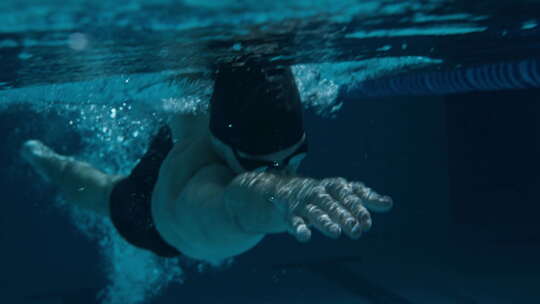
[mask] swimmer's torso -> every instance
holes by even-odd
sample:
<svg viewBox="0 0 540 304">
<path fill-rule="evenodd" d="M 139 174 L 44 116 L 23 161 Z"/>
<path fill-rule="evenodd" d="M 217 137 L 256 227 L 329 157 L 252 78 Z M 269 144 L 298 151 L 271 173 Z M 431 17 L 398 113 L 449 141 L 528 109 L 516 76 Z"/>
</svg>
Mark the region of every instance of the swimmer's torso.
<svg viewBox="0 0 540 304">
<path fill-rule="evenodd" d="M 165 241 L 178 249 L 184 254 L 189 256 L 198 251 L 196 245 L 192 241 L 192 237 L 185 237 L 198 235 L 198 231 L 189 231 L 199 225 L 190 225 L 189 221 L 195 221 L 194 216 L 180 220 L 178 215 L 182 213 L 185 201 L 180 197 L 187 184 L 198 171 L 207 165 L 221 162 L 211 147 L 210 136 L 208 128 L 208 120 L 206 116 L 183 116 L 179 115 L 171 121 L 170 125 L 174 142 L 174 146 L 165 159 L 161 166 L 159 176 L 152 195 L 152 215 L 157 229 Z"/>
</svg>

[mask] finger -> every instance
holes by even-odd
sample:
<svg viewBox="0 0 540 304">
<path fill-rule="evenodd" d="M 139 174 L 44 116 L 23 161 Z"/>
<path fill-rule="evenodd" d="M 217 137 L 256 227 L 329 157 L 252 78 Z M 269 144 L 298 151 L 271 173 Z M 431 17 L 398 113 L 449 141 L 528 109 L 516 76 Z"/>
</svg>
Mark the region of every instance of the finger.
<svg viewBox="0 0 540 304">
<path fill-rule="evenodd" d="M 354 194 L 353 189 L 350 182 L 343 178 L 339 177 L 335 178 L 331 178 L 323 180 L 321 184 L 323 185 L 327 193 L 328 193 L 337 200 L 341 201 L 350 195 Z"/>
<path fill-rule="evenodd" d="M 348 209 L 335 199 L 329 194 L 325 192 L 314 195 L 312 199 L 316 204 L 320 208 L 329 215 L 332 220 L 340 225 L 347 235 L 353 238 L 359 237 L 358 233 L 359 231 L 354 232 L 353 228 L 359 224 L 359 223 L 352 214 L 352 213 L 347 210 Z"/>
<path fill-rule="evenodd" d="M 347 219 L 345 226 L 349 229 L 348 234 L 354 239 L 359 238 L 363 232 L 367 232 L 371 229 L 372 223 L 371 215 L 364 205 L 364 201 L 354 192 L 353 184 L 364 185 L 361 183 L 353 183 L 349 182 L 343 178 L 336 178 L 329 181 L 326 186 L 327 191 L 335 198 L 337 199 L 342 206 L 344 206 L 347 213 L 344 213 L 343 216 L 351 216 L 353 220 Z"/>
<path fill-rule="evenodd" d="M 293 216 L 290 220 L 290 222 L 289 233 L 293 235 L 298 241 L 303 242 L 308 242 L 311 238 L 311 231 L 308 227 L 304 220 L 301 217 L 297 216 Z"/>
<path fill-rule="evenodd" d="M 305 207 L 305 211 L 306 217 L 309 221 L 311 225 L 312 224 L 318 229 L 325 235 L 332 238 L 338 238 L 341 234 L 341 227 L 330 218 L 322 209 L 317 206 L 313 204 L 307 204 Z"/>
<path fill-rule="evenodd" d="M 359 237 L 362 232 L 366 232 L 370 230 L 372 225 L 372 221 L 371 216 L 369 212 L 366 207 L 364 207 L 363 202 L 359 197 L 352 195 L 343 200 L 343 205 L 348 208 L 357 221 L 359 223 L 352 228 L 352 232 L 355 237 Z"/>
<path fill-rule="evenodd" d="M 351 187 L 355 195 L 356 195 L 361 199 L 363 204 L 370 210 L 376 212 L 386 212 L 390 210 L 393 206 L 393 200 L 388 196 L 383 196 L 377 193 L 370 188 L 365 186 L 363 183 L 355 182 L 351 183 Z"/>
</svg>

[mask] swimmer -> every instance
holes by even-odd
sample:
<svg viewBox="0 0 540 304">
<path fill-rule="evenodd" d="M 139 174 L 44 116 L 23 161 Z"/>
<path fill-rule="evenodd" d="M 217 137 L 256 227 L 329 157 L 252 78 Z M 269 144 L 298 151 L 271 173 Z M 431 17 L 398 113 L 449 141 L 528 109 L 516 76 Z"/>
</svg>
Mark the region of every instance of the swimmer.
<svg viewBox="0 0 540 304">
<path fill-rule="evenodd" d="M 308 139 L 304 130 L 300 97 L 290 68 L 258 65 L 236 66 L 230 64 L 216 69 L 213 93 L 208 111 L 204 113 L 184 113 L 172 115 L 153 138 L 146 153 L 128 176 L 106 174 L 87 163 L 57 154 L 38 140 L 29 140 L 22 146 L 22 155 L 45 180 L 57 186 L 67 202 L 110 218 L 118 233 L 131 244 L 162 257 L 175 257 L 181 255 L 210 262 L 216 262 L 246 252 L 260 242 L 266 234 L 289 233 L 301 242 L 308 242 L 314 228 L 330 238 L 338 238 L 342 233 L 355 240 L 370 229 L 372 222 L 370 212 L 385 212 L 392 208 L 393 203 L 390 197 L 380 195 L 361 183 L 340 178 L 317 179 L 299 176 L 296 172 L 308 150 Z"/>
</svg>

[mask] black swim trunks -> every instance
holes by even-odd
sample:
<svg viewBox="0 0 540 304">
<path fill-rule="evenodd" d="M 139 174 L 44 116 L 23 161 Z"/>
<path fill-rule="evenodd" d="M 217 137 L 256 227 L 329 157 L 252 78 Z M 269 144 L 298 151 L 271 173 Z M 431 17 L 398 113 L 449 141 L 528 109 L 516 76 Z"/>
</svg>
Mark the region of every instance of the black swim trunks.
<svg viewBox="0 0 540 304">
<path fill-rule="evenodd" d="M 111 194 L 110 201 L 110 216 L 113 224 L 121 236 L 131 244 L 137 247 L 151 251 L 157 255 L 163 257 L 175 257 L 181 254 L 179 251 L 164 241 L 155 226 L 151 211 L 151 202 L 153 190 L 156 183 L 161 165 L 165 158 L 173 146 L 170 128 L 166 126 L 162 126 L 154 137 L 145 155 L 144 155 L 128 177 L 120 181 L 114 188 Z"/>
</svg>

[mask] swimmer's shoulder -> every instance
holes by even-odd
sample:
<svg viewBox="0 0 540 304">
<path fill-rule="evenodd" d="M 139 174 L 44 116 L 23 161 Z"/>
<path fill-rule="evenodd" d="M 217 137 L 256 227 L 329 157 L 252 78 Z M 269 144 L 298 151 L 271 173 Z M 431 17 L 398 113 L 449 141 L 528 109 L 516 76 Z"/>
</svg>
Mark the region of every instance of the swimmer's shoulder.
<svg viewBox="0 0 540 304">
<path fill-rule="evenodd" d="M 219 161 L 213 149 L 210 138 L 210 132 L 208 126 L 208 115 L 177 115 L 169 120 L 169 125 L 171 129 L 174 144 L 161 166 L 158 181 L 155 190 L 156 194 L 163 193 L 167 193 L 167 200 L 176 199 L 190 178 L 196 174 L 200 169 L 209 164 Z"/>
<path fill-rule="evenodd" d="M 177 114 L 171 115 L 168 120 L 168 124 L 172 132 L 173 142 L 183 145 L 191 142 L 195 140 L 199 137 L 204 136 L 208 132 L 209 124 L 209 118 L 208 114 L 205 113 L 201 114 Z"/>
</svg>

